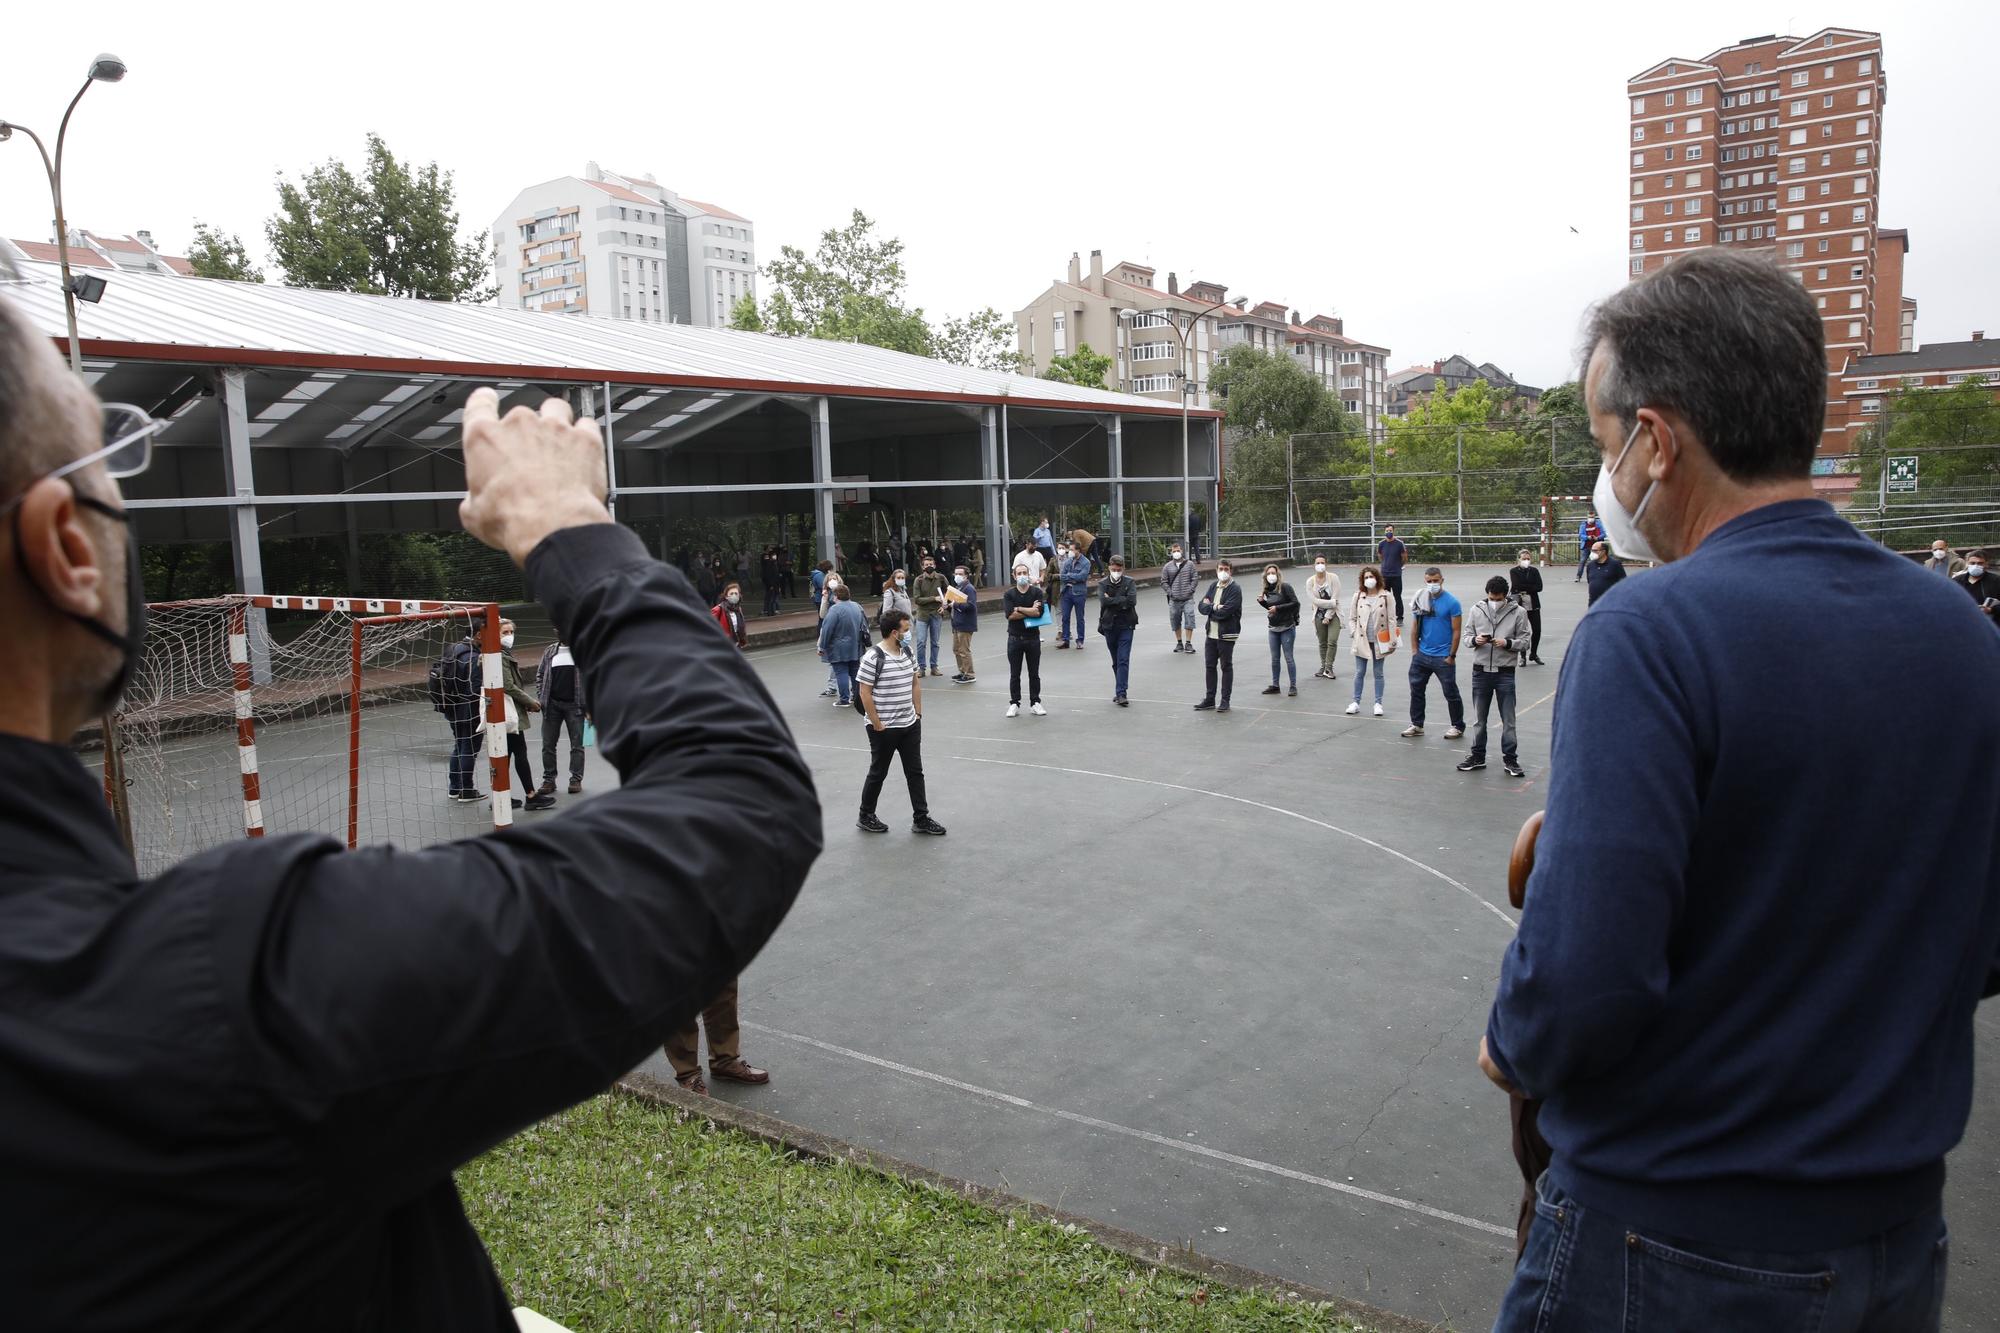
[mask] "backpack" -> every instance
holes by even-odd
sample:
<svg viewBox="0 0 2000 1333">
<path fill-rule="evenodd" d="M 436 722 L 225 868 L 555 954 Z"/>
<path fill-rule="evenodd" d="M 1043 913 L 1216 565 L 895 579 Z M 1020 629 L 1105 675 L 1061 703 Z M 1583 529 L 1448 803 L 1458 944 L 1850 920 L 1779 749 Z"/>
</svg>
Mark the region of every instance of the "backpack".
<svg viewBox="0 0 2000 1333">
<path fill-rule="evenodd" d="M 427 688 L 434 711 L 447 713 L 477 701 L 477 692 L 474 687 L 472 661 L 475 651 L 470 643 L 460 642 L 450 646 L 429 668 Z"/>
</svg>

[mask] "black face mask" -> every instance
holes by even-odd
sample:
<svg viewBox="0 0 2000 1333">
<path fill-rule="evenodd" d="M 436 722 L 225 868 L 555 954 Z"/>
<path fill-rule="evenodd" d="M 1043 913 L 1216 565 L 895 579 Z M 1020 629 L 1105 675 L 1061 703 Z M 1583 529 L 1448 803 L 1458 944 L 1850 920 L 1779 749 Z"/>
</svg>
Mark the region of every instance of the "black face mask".
<svg viewBox="0 0 2000 1333">
<path fill-rule="evenodd" d="M 96 711 L 103 714 L 113 713 L 136 676 L 143 653 L 147 621 L 147 609 L 137 548 L 130 531 L 130 519 L 128 513 L 74 490 L 77 503 L 125 526 L 127 555 L 127 632 L 122 635 L 101 620 L 63 610 L 64 614 L 121 651 L 121 668 L 106 687 Z M 19 512 L 17 508 L 13 515 L 12 537 L 17 565 L 26 577 L 26 563 L 19 530 Z"/>
</svg>

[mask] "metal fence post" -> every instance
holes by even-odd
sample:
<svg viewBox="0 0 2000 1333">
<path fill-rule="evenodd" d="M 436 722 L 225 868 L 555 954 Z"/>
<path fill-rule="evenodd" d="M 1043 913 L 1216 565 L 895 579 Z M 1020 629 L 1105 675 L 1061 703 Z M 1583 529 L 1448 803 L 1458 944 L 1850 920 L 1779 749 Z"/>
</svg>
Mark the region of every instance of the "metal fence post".
<svg viewBox="0 0 2000 1333">
<path fill-rule="evenodd" d="M 1456 431 L 1456 462 L 1455 473 L 1457 496 L 1457 519 L 1456 530 L 1458 559 L 1464 560 L 1465 529 L 1464 496 L 1464 461 L 1463 456 L 1464 428 L 1461 424 Z"/>
</svg>

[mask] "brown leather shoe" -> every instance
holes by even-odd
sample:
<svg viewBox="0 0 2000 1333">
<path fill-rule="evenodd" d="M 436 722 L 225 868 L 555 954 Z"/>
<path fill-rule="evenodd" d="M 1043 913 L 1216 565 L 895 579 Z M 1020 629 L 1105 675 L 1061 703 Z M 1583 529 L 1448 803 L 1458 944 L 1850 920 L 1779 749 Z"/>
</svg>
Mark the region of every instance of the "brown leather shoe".
<svg viewBox="0 0 2000 1333">
<path fill-rule="evenodd" d="M 582 792 L 583 786 L 581 779 L 573 779 L 569 782 L 567 790 L 569 794 L 578 794 Z"/>
<path fill-rule="evenodd" d="M 721 1064 L 711 1064 L 710 1073 L 713 1078 L 752 1085 L 769 1083 L 770 1077 L 768 1071 L 752 1066 L 740 1058 Z"/>
<path fill-rule="evenodd" d="M 710 1095 L 708 1086 L 698 1071 L 685 1076 L 676 1075 L 677 1083 L 681 1088 L 698 1096 L 706 1096 Z"/>
<path fill-rule="evenodd" d="M 537 797 L 554 797 L 556 790 L 554 780 L 544 780 L 534 794 Z"/>
</svg>

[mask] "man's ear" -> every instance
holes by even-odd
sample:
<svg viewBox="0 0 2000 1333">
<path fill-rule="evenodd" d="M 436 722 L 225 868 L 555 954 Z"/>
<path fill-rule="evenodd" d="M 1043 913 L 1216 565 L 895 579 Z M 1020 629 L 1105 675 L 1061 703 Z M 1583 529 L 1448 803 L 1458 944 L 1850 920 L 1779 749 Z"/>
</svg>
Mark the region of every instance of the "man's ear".
<svg viewBox="0 0 2000 1333">
<path fill-rule="evenodd" d="M 1680 428 L 1685 424 L 1676 417 L 1642 408 L 1641 417 L 1647 421 L 1654 447 L 1647 468 L 1648 477 L 1655 482 L 1667 480 L 1682 463 L 1683 436 Z"/>
<path fill-rule="evenodd" d="M 71 486 L 65 480 L 44 478 L 27 489 L 12 520 L 18 534 L 17 552 L 25 564 L 20 576 L 35 583 L 54 606 L 73 615 L 101 619 L 104 611 L 104 576 L 97 541 L 91 532 Z"/>
</svg>

